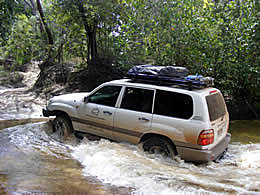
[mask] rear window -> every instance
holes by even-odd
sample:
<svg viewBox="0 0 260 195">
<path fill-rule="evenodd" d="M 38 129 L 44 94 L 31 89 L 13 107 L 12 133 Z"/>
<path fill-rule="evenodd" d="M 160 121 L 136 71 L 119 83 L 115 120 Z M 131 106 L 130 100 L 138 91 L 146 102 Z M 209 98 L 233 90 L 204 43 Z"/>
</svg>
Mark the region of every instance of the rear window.
<svg viewBox="0 0 260 195">
<path fill-rule="evenodd" d="M 210 119 L 212 121 L 213 121 L 225 115 L 226 111 L 225 103 L 223 97 L 220 93 L 215 93 L 217 94 L 213 94 L 206 97 Z"/>
<path fill-rule="evenodd" d="M 179 118 L 184 119 L 188 119 L 192 116 L 193 112 L 193 102 L 192 98 L 188 95 L 179 93 L 171 92 L 167 91 L 157 90 L 156 94 L 154 110 L 154 114 L 156 114 L 166 116 Z"/>
</svg>

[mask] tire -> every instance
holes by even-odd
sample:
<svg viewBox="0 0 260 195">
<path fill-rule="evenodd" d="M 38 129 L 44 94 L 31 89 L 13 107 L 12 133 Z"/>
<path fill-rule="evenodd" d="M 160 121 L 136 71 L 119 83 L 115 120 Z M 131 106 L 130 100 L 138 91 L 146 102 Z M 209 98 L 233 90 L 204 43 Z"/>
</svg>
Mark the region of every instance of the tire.
<svg viewBox="0 0 260 195">
<path fill-rule="evenodd" d="M 57 135 L 59 140 L 63 141 L 64 140 L 65 140 L 72 134 L 73 130 L 72 126 L 70 122 L 65 116 L 59 115 L 53 120 L 53 131 L 56 132 Z"/>
<path fill-rule="evenodd" d="M 145 152 L 149 152 L 150 154 L 154 154 L 162 156 L 164 158 L 169 158 L 174 159 L 177 153 L 173 145 L 170 141 L 163 137 L 152 137 L 147 139 L 142 143 L 143 149 Z"/>
</svg>

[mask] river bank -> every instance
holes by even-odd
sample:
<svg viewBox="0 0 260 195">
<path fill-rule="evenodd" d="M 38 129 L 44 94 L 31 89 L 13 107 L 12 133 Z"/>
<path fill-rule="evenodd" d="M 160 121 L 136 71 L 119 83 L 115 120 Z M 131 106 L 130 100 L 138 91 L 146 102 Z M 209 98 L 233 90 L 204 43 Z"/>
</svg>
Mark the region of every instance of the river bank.
<svg viewBox="0 0 260 195">
<path fill-rule="evenodd" d="M 26 72 L 14 72 L 10 73 L 1 71 L 3 72 L 0 75 L 6 75 L 0 79 L 0 120 L 19 119 L 23 119 L 38 118 L 42 116 L 41 110 L 45 105 L 48 99 L 55 95 L 61 95 L 59 94 L 69 93 L 77 91 L 78 92 L 87 87 L 84 81 L 84 88 L 77 78 L 74 83 L 63 85 L 54 84 L 46 87 L 46 89 L 37 90 L 34 85 L 39 76 L 40 71 L 38 66 L 40 62 L 33 62 L 27 66 Z M 227 101 L 227 105 L 230 117 L 230 120 L 254 120 L 259 119 L 260 113 L 260 103 L 250 104 L 244 101 L 235 102 Z M 119 78 L 118 77 L 118 71 L 115 77 Z M 99 77 L 104 80 L 104 76 Z"/>
</svg>

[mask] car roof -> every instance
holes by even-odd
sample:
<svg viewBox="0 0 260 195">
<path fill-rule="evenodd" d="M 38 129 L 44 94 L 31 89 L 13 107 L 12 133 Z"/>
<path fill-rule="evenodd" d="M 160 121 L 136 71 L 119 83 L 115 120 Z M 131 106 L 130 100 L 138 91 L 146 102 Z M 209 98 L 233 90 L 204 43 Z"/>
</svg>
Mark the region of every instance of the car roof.
<svg viewBox="0 0 260 195">
<path fill-rule="evenodd" d="M 210 94 L 211 91 L 219 91 L 218 89 L 214 88 L 211 87 L 198 89 L 194 88 L 192 89 L 182 88 L 178 86 L 174 85 L 170 86 L 158 85 L 146 83 L 136 82 L 134 82 L 130 79 L 121 79 L 119 80 L 115 80 L 105 83 L 106 84 L 112 84 L 128 86 L 146 88 L 158 89 L 162 90 L 171 91 L 188 94 L 194 93 L 199 94 L 206 94 L 206 95 Z"/>
</svg>

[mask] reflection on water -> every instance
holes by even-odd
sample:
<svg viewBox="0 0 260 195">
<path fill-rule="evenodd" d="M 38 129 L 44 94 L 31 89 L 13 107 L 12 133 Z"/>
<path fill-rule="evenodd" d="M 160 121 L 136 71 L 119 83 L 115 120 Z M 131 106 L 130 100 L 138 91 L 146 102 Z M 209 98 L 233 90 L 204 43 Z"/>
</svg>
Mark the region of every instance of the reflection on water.
<svg viewBox="0 0 260 195">
<path fill-rule="evenodd" d="M 230 131 L 232 134 L 232 142 L 236 142 L 244 144 L 251 143 L 260 143 L 260 121 L 231 121 L 230 124 Z"/>
<path fill-rule="evenodd" d="M 41 192 L 60 192 L 73 193 L 88 192 L 88 194 L 187 194 L 260 194 L 260 134 L 259 121 L 237 121 L 232 123 L 230 131 L 233 135 L 229 150 L 224 158 L 218 163 L 211 162 L 207 164 L 199 165 L 195 165 L 191 163 L 186 163 L 179 159 L 175 161 L 158 159 L 159 158 L 143 153 L 138 147 L 128 144 L 111 142 L 107 140 L 91 141 L 84 139 L 80 141 L 73 137 L 64 143 L 57 142 L 47 123 L 45 122 L 12 127 L 8 129 L 0 130 L 0 192 L 15 192 L 19 193 L 30 192 L 40 193 Z"/>
</svg>

